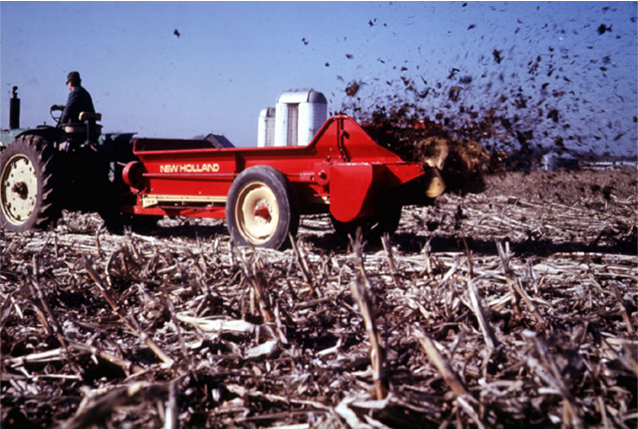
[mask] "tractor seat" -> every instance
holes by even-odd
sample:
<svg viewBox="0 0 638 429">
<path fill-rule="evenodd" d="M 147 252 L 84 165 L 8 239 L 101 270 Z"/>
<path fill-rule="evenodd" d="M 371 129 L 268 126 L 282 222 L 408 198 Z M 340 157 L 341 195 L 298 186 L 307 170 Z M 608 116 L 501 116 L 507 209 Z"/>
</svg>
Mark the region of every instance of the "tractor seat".
<svg viewBox="0 0 638 429">
<path fill-rule="evenodd" d="M 101 129 L 101 125 L 96 124 L 96 121 L 100 121 L 102 116 L 100 113 L 81 112 L 78 119 L 82 122 L 70 123 L 64 125 L 64 130 L 72 140 L 82 140 L 86 139 L 91 140 L 99 136 Z"/>
<path fill-rule="evenodd" d="M 68 134 L 72 134 L 74 135 L 86 133 L 86 125 L 82 123 L 69 123 L 64 125 L 64 131 Z"/>
<path fill-rule="evenodd" d="M 103 116 L 99 113 L 81 112 L 79 115 L 79 119 L 81 122 L 85 122 L 87 120 L 91 120 L 100 121 L 102 117 Z"/>
</svg>

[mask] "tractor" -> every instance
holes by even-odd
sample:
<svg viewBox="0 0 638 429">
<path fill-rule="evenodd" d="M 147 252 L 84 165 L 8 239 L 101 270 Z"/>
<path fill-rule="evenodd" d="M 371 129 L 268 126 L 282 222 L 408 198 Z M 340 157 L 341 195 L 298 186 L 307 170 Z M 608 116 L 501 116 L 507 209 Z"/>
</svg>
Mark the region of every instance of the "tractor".
<svg viewBox="0 0 638 429">
<path fill-rule="evenodd" d="M 60 110 L 53 106 L 50 112 L 56 126 L 43 125 L 25 131 L 19 128 L 20 101 L 17 97 L 17 87 L 13 87 L 10 110 L 10 130 L 1 132 L 0 159 L 0 225 L 7 230 L 18 232 L 34 229 L 44 229 L 57 221 L 63 209 L 101 212 L 104 218 L 117 219 L 115 207 L 131 197 L 127 186 L 123 183 L 121 173 L 123 165 L 133 159 L 131 141 L 133 134 L 101 134 L 101 114 L 81 112 L 80 123 L 60 124 Z"/>
</svg>

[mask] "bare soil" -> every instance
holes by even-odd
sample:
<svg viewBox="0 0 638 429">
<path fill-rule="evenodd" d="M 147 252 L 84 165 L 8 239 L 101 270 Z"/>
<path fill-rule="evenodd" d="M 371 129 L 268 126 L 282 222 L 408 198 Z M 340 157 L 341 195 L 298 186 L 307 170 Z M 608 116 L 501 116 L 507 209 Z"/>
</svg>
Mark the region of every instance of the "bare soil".
<svg viewBox="0 0 638 429">
<path fill-rule="evenodd" d="M 487 176 L 485 192 L 463 196 L 444 194 L 430 207 L 405 207 L 399 230 L 381 246 L 347 244 L 340 241 L 324 215 L 303 218 L 295 248 L 283 252 L 233 247 L 223 222 L 207 220 L 166 220 L 143 234 L 109 235 L 96 214 L 67 213 L 52 231 L 20 233 L 0 232 L 0 419 L 2 427 L 268 427 L 292 425 L 296 427 L 635 427 L 638 423 L 638 263 L 636 171 L 608 170 L 514 173 Z"/>
</svg>

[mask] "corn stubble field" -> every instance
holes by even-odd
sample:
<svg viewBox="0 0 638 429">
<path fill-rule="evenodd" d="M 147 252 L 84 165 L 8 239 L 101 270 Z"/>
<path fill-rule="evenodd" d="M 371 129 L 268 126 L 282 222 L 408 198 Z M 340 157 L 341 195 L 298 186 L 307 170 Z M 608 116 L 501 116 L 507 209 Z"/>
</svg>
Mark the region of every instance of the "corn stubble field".
<svg viewBox="0 0 638 429">
<path fill-rule="evenodd" d="M 326 216 L 304 217 L 294 247 L 283 252 L 233 247 L 223 221 L 165 220 L 148 232 L 110 235 L 96 214 L 67 213 L 54 229 L 45 232 L 3 233 L 0 240 L 1 417 L 3 427 L 372 427 L 636 427 L 638 422 L 637 385 L 638 363 L 638 287 L 636 171 L 600 171 L 509 173 L 487 176 L 487 190 L 463 197 L 446 193 L 428 208 L 405 207 L 398 232 L 378 245 L 345 244 L 336 237 Z"/>
</svg>

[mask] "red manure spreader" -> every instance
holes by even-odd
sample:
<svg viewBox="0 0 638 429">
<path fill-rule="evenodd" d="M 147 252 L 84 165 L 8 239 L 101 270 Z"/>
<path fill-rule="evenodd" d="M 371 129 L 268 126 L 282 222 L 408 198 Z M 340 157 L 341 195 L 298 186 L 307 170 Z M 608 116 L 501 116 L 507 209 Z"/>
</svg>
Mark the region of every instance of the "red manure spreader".
<svg viewBox="0 0 638 429">
<path fill-rule="evenodd" d="M 58 219 L 62 208 L 98 211 L 110 225 L 122 225 L 142 220 L 154 221 L 162 217 L 202 217 L 224 219 L 234 243 L 259 247 L 281 248 L 287 243 L 289 235 L 295 236 L 302 214 L 328 213 L 337 232 L 345 236 L 360 227 L 370 236 L 396 231 L 404 205 L 427 205 L 444 190 L 437 168 L 424 163 L 403 161 L 398 155 L 377 143 L 351 118 L 341 115 L 328 118 L 306 145 L 246 148 L 225 147 L 214 139 L 188 140 L 133 138 L 131 134 L 101 135 L 93 117 L 74 127 L 63 125 L 25 130 L 14 129 L 2 133 L 12 139 L 0 155 L 0 221 L 6 230 L 17 231 L 45 227 Z"/>
</svg>

